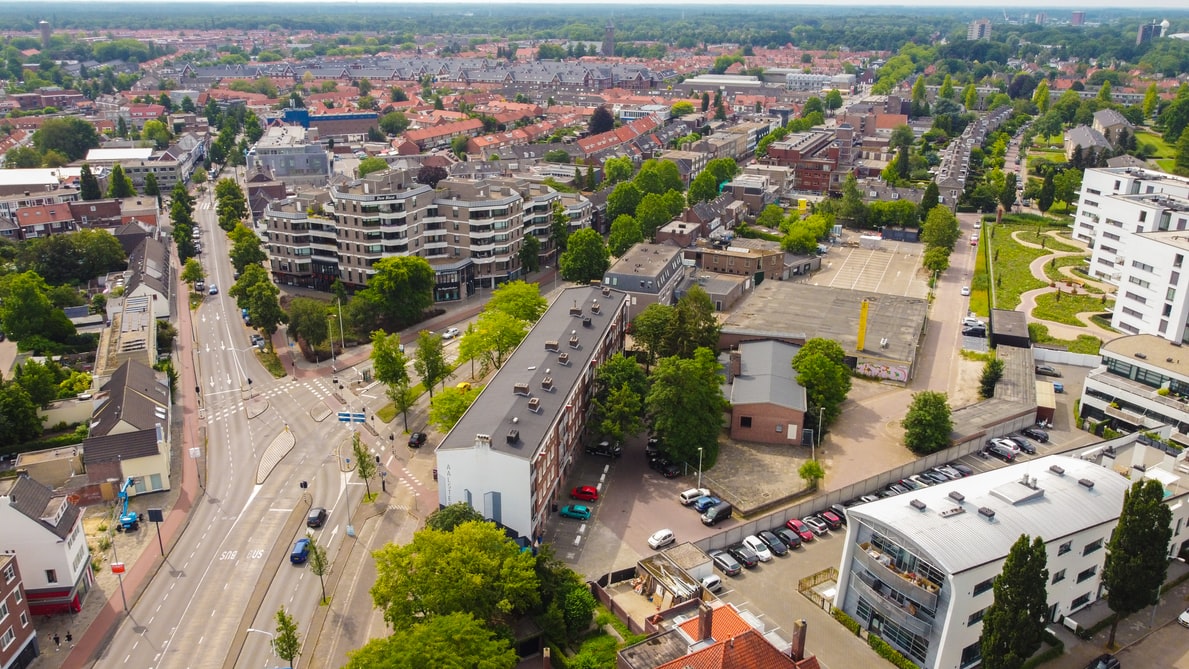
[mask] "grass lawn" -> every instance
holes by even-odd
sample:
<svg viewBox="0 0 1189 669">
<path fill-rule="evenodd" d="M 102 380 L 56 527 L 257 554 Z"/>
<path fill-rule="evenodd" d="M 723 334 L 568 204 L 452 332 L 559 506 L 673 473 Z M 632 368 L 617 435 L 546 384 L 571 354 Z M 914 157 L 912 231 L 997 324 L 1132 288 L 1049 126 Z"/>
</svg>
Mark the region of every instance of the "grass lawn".
<svg viewBox="0 0 1189 669">
<path fill-rule="evenodd" d="M 1067 252 L 1082 252 L 1084 249 L 1060 241 L 1047 234 L 1039 234 L 1034 230 L 1017 232 L 1014 237 L 1023 241 L 1038 245 L 1042 245 L 1046 248 L 1054 251 Z M 1089 253 L 1086 253 L 1085 257 L 1089 257 Z"/>
<path fill-rule="evenodd" d="M 1176 167 L 1176 163 L 1175 158 L 1166 158 L 1164 159 L 1159 159 L 1155 161 L 1158 167 L 1164 172 L 1173 173 Z"/>
<path fill-rule="evenodd" d="M 1176 149 L 1165 142 L 1160 135 L 1147 132 L 1137 132 L 1136 137 L 1137 145 L 1143 144 L 1147 144 L 1152 146 L 1154 150 L 1154 157 L 1161 158 L 1173 158 L 1176 154 Z"/>
<path fill-rule="evenodd" d="M 1039 323 L 1033 323 L 1028 326 L 1033 343 L 1061 346 L 1065 347 L 1069 352 L 1095 355 L 1099 354 L 1102 342 L 1099 338 L 1089 335 L 1081 335 L 1075 340 L 1064 340 L 1055 338 L 1049 335 L 1048 327 Z"/>
<path fill-rule="evenodd" d="M 1020 226 L 998 225 L 992 227 L 993 247 L 991 262 L 995 265 L 995 308 L 1012 310 L 1019 306 L 1021 293 L 1048 285 L 1033 276 L 1028 269 L 1031 262 L 1037 258 L 1048 254 L 1047 250 L 1026 247 L 1012 239 L 1011 232 L 1021 229 Z M 980 242 L 980 262 L 972 282 L 972 291 L 976 289 L 990 291 L 989 279 L 984 262 L 988 238 L 984 237 Z"/>
<path fill-rule="evenodd" d="M 1029 153 L 1028 160 L 1028 167 L 1030 175 L 1034 171 L 1038 160 L 1043 159 L 1053 163 L 1062 163 L 1066 162 L 1065 154 L 1061 149 L 1056 151 L 1033 151 Z"/>
<path fill-rule="evenodd" d="M 1074 315 L 1085 312 L 1098 313 L 1110 310 L 1115 302 L 1108 300 L 1104 301 L 1102 295 L 1095 295 L 1062 293 L 1058 301 L 1058 294 L 1054 292 L 1037 296 L 1036 308 L 1032 314 L 1034 318 L 1078 326 L 1086 325 Z"/>
<path fill-rule="evenodd" d="M 270 349 L 263 351 L 257 350 L 256 355 L 261 364 L 276 378 L 284 378 L 287 374 L 280 360 L 275 351 Z"/>
<path fill-rule="evenodd" d="M 1079 266 L 1083 264 L 1087 256 L 1067 256 L 1063 257 L 1054 257 L 1044 264 L 1044 270 L 1047 277 L 1054 282 L 1063 284 L 1071 279 L 1059 271 L 1061 267 L 1075 266 Z"/>
</svg>

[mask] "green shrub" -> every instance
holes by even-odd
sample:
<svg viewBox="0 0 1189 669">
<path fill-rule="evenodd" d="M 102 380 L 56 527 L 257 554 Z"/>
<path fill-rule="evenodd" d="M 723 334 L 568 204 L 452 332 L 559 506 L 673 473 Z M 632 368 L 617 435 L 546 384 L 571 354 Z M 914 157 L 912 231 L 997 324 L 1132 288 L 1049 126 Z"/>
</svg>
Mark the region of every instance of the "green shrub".
<svg viewBox="0 0 1189 669">
<path fill-rule="evenodd" d="M 869 634 L 867 640 L 870 647 L 879 655 L 900 669 L 920 669 L 917 665 L 897 651 L 875 634 Z"/>
<path fill-rule="evenodd" d="M 860 635 L 861 625 L 842 610 L 834 606 L 831 611 L 831 615 L 853 633 L 857 636 Z"/>
</svg>

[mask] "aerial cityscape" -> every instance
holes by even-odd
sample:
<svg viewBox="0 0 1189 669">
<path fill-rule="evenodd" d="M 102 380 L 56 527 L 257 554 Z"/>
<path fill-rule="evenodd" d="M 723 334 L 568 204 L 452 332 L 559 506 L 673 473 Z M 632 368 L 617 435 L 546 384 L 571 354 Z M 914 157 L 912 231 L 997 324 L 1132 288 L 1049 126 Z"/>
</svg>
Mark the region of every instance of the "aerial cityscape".
<svg viewBox="0 0 1189 669">
<path fill-rule="evenodd" d="M 1168 1 L 965 7 L 946 2 L 577 4 L 563 8 L 535 3 L 81 3 L 0 7 L 0 669 L 133 668 L 840 669 L 855 667 L 1110 669 L 1189 666 L 1189 355 L 1189 119 L 1189 10 Z"/>
</svg>

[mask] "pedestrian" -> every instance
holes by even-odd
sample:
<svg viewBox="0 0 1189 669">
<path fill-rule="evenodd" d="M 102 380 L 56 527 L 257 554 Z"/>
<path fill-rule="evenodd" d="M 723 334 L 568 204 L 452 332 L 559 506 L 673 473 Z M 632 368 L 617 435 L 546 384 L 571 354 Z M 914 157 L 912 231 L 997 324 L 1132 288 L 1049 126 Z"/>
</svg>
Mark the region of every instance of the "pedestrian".
<svg viewBox="0 0 1189 669">
<path fill-rule="evenodd" d="M 68 645 L 72 645 L 72 635 L 70 631 L 69 630 L 66 634 L 65 639 Z"/>
<path fill-rule="evenodd" d="M 57 649 L 60 649 L 60 641 L 61 641 L 60 637 L 56 632 L 53 637 L 53 640 Z"/>
</svg>

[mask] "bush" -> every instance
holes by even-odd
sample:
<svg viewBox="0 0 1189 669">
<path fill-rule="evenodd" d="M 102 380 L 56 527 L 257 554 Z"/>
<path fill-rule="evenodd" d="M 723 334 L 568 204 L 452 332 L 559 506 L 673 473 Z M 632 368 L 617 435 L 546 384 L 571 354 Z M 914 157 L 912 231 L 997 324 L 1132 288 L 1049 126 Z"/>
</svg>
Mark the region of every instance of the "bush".
<svg viewBox="0 0 1189 669">
<path fill-rule="evenodd" d="M 867 641 L 869 646 L 879 655 L 900 669 L 920 669 L 917 665 L 901 654 L 875 634 L 869 634 Z"/>
<path fill-rule="evenodd" d="M 831 611 L 831 615 L 850 631 L 857 636 L 860 634 L 861 629 L 861 625 L 842 610 L 834 606 Z"/>
</svg>

